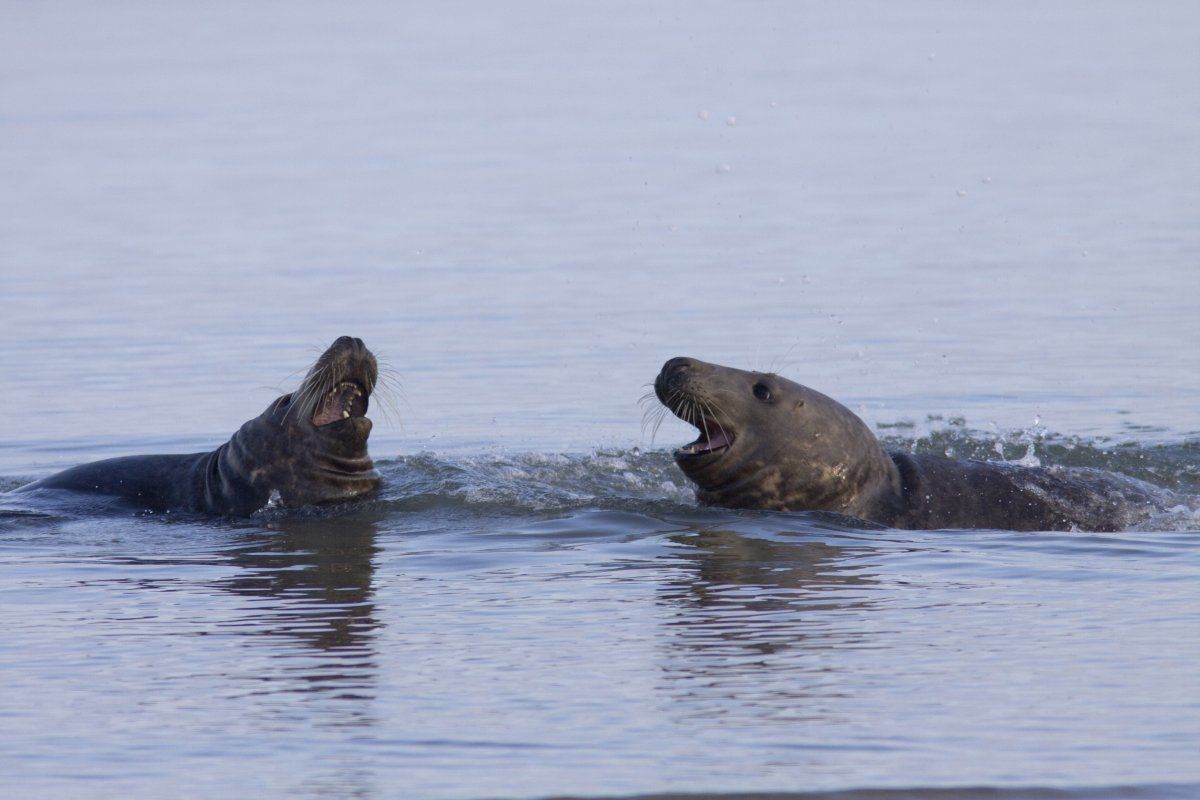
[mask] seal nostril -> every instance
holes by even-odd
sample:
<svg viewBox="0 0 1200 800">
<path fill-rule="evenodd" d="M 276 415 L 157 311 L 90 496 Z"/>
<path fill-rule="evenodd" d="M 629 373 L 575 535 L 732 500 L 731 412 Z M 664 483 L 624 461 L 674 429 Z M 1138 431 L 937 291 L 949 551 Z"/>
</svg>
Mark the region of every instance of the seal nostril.
<svg viewBox="0 0 1200 800">
<path fill-rule="evenodd" d="M 668 374 L 679 371 L 690 369 L 694 366 L 694 362 L 690 359 L 685 357 L 675 357 L 666 362 L 662 370 L 663 374 Z"/>
</svg>

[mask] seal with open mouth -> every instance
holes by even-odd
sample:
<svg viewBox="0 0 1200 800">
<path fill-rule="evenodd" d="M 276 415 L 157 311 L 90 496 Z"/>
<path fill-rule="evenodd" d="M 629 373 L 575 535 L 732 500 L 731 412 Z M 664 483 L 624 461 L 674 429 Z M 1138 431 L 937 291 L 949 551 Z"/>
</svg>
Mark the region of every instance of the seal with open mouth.
<svg viewBox="0 0 1200 800">
<path fill-rule="evenodd" d="M 379 375 L 376 359 L 360 339 L 344 336 L 336 340 L 315 362 L 297 392 L 277 398 L 260 416 L 243 424 L 230 440 L 211 452 L 182 455 L 149 455 L 114 458 L 77 466 L 22 487 L 17 492 L 54 489 L 118 496 L 142 508 L 158 511 L 179 510 L 215 515 L 244 516 L 264 507 L 272 498 L 287 508 L 357 497 L 376 489 L 380 480 L 366 447 L 372 423 L 365 415 Z"/>
<path fill-rule="evenodd" d="M 704 504 L 735 508 L 798 511 L 830 511 L 903 529 L 966 528 L 1111 531 L 1124 528 L 1177 501 L 1169 492 L 1135 479 L 1094 469 L 1059 467 L 1026 467 L 1013 464 L 885 452 L 866 424 L 847 408 L 819 392 L 774 374 L 744 371 L 687 358 L 667 360 L 654 384 L 656 396 L 672 413 L 699 429 L 699 438 L 674 452 L 676 463 L 697 486 L 697 499 Z"/>
</svg>

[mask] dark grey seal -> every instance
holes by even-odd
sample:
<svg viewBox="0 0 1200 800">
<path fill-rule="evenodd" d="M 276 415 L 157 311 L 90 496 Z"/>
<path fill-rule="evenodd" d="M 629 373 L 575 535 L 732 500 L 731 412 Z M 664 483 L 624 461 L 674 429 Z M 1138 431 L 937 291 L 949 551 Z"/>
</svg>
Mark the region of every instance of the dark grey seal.
<svg viewBox="0 0 1200 800">
<path fill-rule="evenodd" d="M 697 486 L 697 499 L 704 504 L 734 508 L 834 512 L 898 528 L 917 529 L 968 528 L 972 529 L 1113 531 L 1129 527 L 1166 506 L 1168 493 L 1142 481 L 1094 469 L 1059 467 L 1026 467 L 1013 464 L 885 452 L 866 424 L 848 409 L 823 394 L 774 374 L 744 371 L 687 358 L 667 360 L 655 382 L 655 395 L 672 413 L 701 430 L 698 439 L 674 452 L 676 463 Z"/>
<path fill-rule="evenodd" d="M 230 440 L 211 452 L 182 455 L 144 455 L 109 459 L 77 466 L 28 485 L 15 491 L 58 490 L 116 496 L 144 509 L 156 511 L 178 510 L 213 515 L 246 516 L 275 501 L 288 508 L 357 497 L 376 489 L 380 481 L 366 447 L 372 423 L 365 415 L 379 374 L 376 359 L 360 339 L 343 336 L 335 341 L 315 362 L 297 392 L 279 397 L 258 417 L 243 424 Z"/>
</svg>

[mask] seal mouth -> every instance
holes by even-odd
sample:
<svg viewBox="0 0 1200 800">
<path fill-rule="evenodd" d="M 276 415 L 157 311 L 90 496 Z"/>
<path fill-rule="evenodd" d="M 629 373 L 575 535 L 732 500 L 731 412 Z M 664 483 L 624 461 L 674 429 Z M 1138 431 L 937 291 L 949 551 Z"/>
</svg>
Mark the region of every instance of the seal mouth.
<svg viewBox="0 0 1200 800">
<path fill-rule="evenodd" d="M 312 424 L 316 427 L 328 426 L 346 419 L 366 416 L 369 404 L 369 391 L 356 381 L 342 381 L 329 390 L 318 405 L 311 419 Z"/>
<path fill-rule="evenodd" d="M 322 429 L 336 426 L 341 436 L 341 425 L 349 426 L 362 435 L 365 423 L 352 424 L 352 420 L 365 417 L 369 404 L 369 399 L 378 378 L 378 368 L 375 358 L 360 339 L 344 336 L 338 338 L 317 360 L 310 369 L 301 386 L 291 397 L 287 413 L 315 428 Z"/>
<path fill-rule="evenodd" d="M 706 415 L 702 412 L 697 412 L 697 419 L 683 419 L 698 428 L 700 434 L 696 440 L 675 450 L 674 455 L 677 459 L 693 458 L 723 453 L 733 445 L 734 435 L 715 419 Z"/>
</svg>

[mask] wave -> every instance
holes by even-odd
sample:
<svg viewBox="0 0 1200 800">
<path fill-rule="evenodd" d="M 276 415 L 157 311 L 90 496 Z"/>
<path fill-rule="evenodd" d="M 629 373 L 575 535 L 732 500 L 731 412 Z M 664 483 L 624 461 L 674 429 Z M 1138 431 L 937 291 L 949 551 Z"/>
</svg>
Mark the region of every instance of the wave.
<svg viewBox="0 0 1200 800">
<path fill-rule="evenodd" d="M 674 463 L 669 449 L 603 448 L 581 453 L 485 451 L 470 454 L 427 452 L 376 461 L 384 481 L 382 493 L 368 503 L 384 513 L 432 510 L 503 514 L 560 514 L 588 508 L 656 514 L 697 512 L 693 487 Z M 1196 529 L 1200 516 L 1195 508 L 1200 502 L 1200 438 L 1170 443 L 1149 443 L 1072 437 L 1035 429 L 993 434 L 968 429 L 952 422 L 943 428 L 906 436 L 891 428 L 881 431 L 880 440 L 888 451 L 943 455 L 954 458 L 990 460 L 1026 465 L 1085 467 L 1123 474 L 1180 495 L 1188 503 L 1152 517 L 1138 528 L 1154 530 Z M 13 476 L 0 476 L 0 492 L 15 488 L 25 482 Z M 3 506 L 16 512 L 24 507 L 10 494 Z M 345 509 L 327 507 L 318 513 L 341 513 Z"/>
<path fill-rule="evenodd" d="M 886 449 L 900 452 L 938 454 L 961 459 L 998 460 L 1030 466 L 1053 466 L 1088 467 L 1124 474 L 1182 494 L 1200 495 L 1200 439 L 1186 439 L 1179 442 L 1150 444 L 1131 440 L 1118 440 L 1106 437 L 1091 439 L 1057 434 L 1037 428 L 992 434 L 952 425 L 914 438 L 885 433 L 879 437 Z"/>
<path fill-rule="evenodd" d="M 489 506 L 526 511 L 558 511 L 588 507 L 623 508 L 647 503 L 695 506 L 692 487 L 675 466 L 668 451 L 646 452 L 634 447 L 628 450 L 599 450 L 584 454 L 550 453 L 487 454 L 458 456 L 424 453 L 376 463 L 385 481 L 384 499 L 410 507 L 441 501 L 459 501 L 470 506 Z"/>
<path fill-rule="evenodd" d="M 642 511 L 650 506 L 695 509 L 694 489 L 674 463 L 669 450 L 599 449 L 588 453 L 530 453 L 488 452 L 468 455 L 424 453 L 377 462 L 384 479 L 384 501 L 405 510 L 454 505 L 526 512 L 563 512 L 587 507 Z M 954 458 L 1000 461 L 1024 465 L 1086 467 L 1124 474 L 1188 498 L 1200 497 L 1200 439 L 1168 444 L 1142 444 L 1130 441 L 1087 440 L 1039 431 L 1018 431 L 998 436 L 952 427 L 911 438 L 888 433 L 880 438 L 889 451 L 943 455 Z M 1182 506 L 1151 518 L 1148 524 L 1155 530 L 1194 528 L 1200 516 L 1193 510 Z"/>
</svg>

